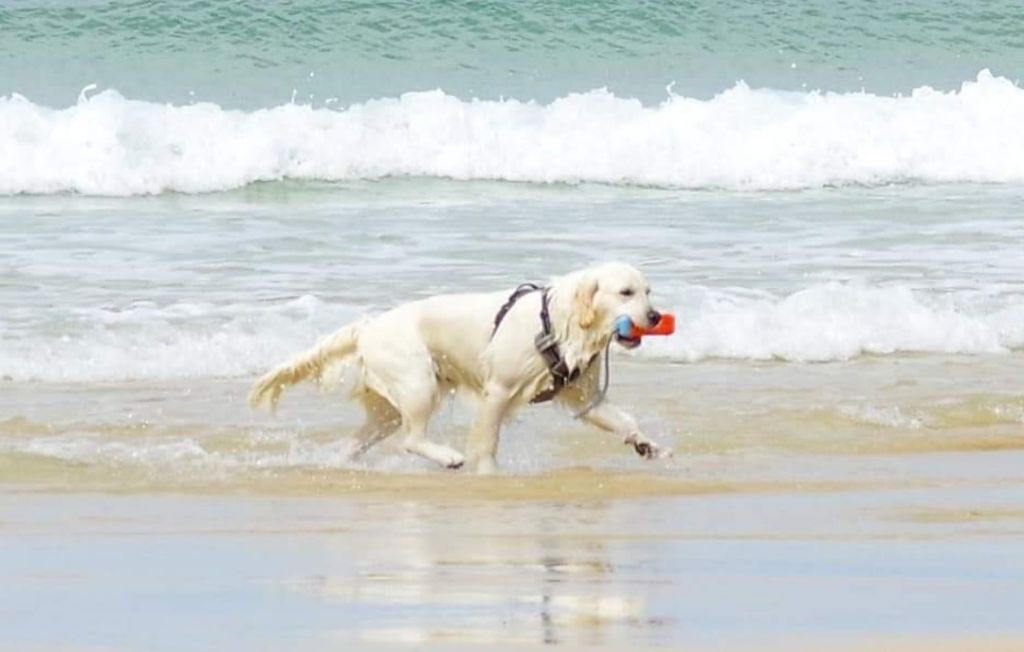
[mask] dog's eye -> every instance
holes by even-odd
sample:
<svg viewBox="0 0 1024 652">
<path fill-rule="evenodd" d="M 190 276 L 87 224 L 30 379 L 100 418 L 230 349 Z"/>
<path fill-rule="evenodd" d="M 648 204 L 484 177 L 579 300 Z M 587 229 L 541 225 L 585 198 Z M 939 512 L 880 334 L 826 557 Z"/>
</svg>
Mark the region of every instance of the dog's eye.
<svg viewBox="0 0 1024 652">
<path fill-rule="evenodd" d="M 630 297 L 634 295 L 634 290 L 630 288 L 626 288 L 620 291 L 620 295 L 624 296 L 625 297 Z"/>
</svg>

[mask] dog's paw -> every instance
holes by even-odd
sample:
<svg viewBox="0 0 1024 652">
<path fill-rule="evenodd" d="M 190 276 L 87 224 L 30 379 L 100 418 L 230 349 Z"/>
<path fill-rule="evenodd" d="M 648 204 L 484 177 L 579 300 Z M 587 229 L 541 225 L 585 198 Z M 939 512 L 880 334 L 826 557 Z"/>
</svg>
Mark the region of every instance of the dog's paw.
<svg viewBox="0 0 1024 652">
<path fill-rule="evenodd" d="M 445 468 L 455 470 L 462 468 L 465 462 L 464 456 L 458 453 L 450 454 L 444 464 Z"/>
<path fill-rule="evenodd" d="M 633 443 L 634 449 L 638 455 L 646 459 L 654 459 L 659 451 L 657 445 L 652 442 L 646 441 L 637 441 Z"/>
<path fill-rule="evenodd" d="M 625 438 L 624 443 L 632 446 L 637 454 L 646 459 L 660 459 L 673 456 L 670 450 L 663 450 L 656 443 L 637 433 L 633 433 Z"/>
</svg>

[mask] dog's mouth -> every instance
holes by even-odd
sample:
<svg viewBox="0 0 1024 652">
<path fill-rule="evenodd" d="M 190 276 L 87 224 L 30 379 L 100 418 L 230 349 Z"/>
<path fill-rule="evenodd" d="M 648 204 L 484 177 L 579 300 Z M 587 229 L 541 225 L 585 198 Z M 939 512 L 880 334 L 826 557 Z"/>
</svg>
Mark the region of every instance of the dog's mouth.
<svg viewBox="0 0 1024 652">
<path fill-rule="evenodd" d="M 634 338 L 626 337 L 616 333 L 615 338 L 616 343 L 627 349 L 633 349 L 641 345 L 641 338 Z"/>
</svg>

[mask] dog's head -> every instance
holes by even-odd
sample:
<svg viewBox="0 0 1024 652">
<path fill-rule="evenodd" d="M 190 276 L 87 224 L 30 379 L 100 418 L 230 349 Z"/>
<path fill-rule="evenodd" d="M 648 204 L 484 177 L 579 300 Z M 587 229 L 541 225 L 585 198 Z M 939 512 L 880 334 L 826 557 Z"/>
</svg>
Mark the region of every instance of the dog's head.
<svg viewBox="0 0 1024 652">
<path fill-rule="evenodd" d="M 614 331 L 615 321 L 622 315 L 628 316 L 635 324 L 645 327 L 653 327 L 662 317 L 650 304 L 650 285 L 642 273 L 633 266 L 623 263 L 608 263 L 579 272 L 572 303 L 572 313 L 581 329 L 610 333 Z M 615 333 L 616 342 L 627 348 L 634 348 L 640 344 L 640 340 L 623 337 Z"/>
</svg>

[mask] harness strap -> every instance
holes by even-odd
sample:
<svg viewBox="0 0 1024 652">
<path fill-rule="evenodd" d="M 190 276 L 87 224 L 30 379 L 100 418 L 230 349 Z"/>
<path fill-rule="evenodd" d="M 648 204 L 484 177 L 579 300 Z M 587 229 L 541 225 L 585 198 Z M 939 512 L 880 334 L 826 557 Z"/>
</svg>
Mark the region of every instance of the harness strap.
<svg viewBox="0 0 1024 652">
<path fill-rule="evenodd" d="M 550 320 L 548 292 L 546 288 L 542 295 L 540 317 L 542 324 L 542 331 L 535 338 L 535 345 L 542 358 L 545 362 L 553 378 L 553 386 L 549 389 L 543 391 L 532 399 L 530 403 L 539 403 L 551 400 L 566 385 L 577 379 L 582 371 L 578 368 L 570 369 L 567 362 L 562 355 L 552 329 Z"/>
<path fill-rule="evenodd" d="M 509 297 L 505 304 L 502 305 L 495 317 L 491 337 L 493 337 L 508 312 L 521 297 L 532 292 L 543 289 L 539 286 L 532 283 L 525 283 L 518 286 Z"/>
<path fill-rule="evenodd" d="M 577 379 L 582 371 L 578 368 L 570 369 L 567 362 L 562 355 L 553 331 L 550 317 L 548 289 L 532 283 L 524 283 L 517 287 L 498 311 L 495 317 L 492 338 L 507 314 L 518 300 L 527 294 L 537 291 L 542 291 L 540 317 L 542 329 L 535 338 L 535 346 L 552 376 L 552 387 L 541 392 L 531 400 L 531 403 L 540 403 L 550 401 L 563 387 Z"/>
</svg>

